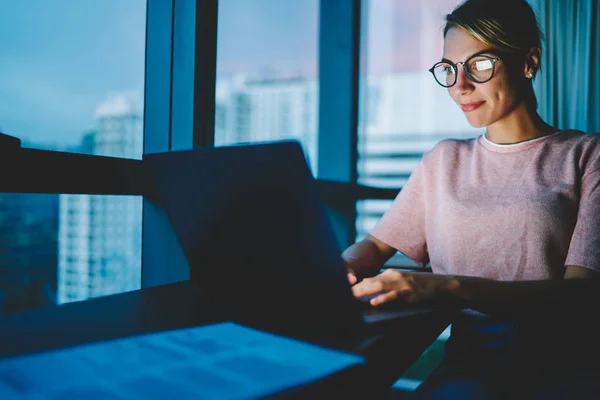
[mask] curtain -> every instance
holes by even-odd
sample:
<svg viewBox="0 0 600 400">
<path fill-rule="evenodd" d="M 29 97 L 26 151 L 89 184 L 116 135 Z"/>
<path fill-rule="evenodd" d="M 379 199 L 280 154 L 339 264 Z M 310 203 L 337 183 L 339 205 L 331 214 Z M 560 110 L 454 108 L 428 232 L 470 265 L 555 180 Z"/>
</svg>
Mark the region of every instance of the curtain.
<svg viewBox="0 0 600 400">
<path fill-rule="evenodd" d="M 540 27 L 545 36 L 542 51 L 542 68 L 535 79 L 534 86 L 538 101 L 538 111 L 547 123 L 562 129 L 577 129 L 590 133 L 600 133 L 600 0 L 529 0 L 537 15 Z"/>
</svg>

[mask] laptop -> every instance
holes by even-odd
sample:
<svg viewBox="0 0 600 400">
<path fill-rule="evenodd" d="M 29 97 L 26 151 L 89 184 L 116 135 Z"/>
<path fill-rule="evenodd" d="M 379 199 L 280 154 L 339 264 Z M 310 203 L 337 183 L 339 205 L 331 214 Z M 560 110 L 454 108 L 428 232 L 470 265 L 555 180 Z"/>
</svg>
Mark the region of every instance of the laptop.
<svg viewBox="0 0 600 400">
<path fill-rule="evenodd" d="M 431 308 L 403 307 L 392 310 L 370 309 L 353 296 L 339 248 L 326 208 L 317 191 L 316 183 L 299 142 L 291 140 L 265 143 L 216 147 L 147 155 L 143 158 L 149 167 L 155 191 L 153 197 L 163 207 L 189 265 L 191 280 L 209 297 L 228 305 L 242 313 L 262 313 L 274 319 L 284 320 L 345 333 L 364 326 L 433 312 Z"/>
</svg>

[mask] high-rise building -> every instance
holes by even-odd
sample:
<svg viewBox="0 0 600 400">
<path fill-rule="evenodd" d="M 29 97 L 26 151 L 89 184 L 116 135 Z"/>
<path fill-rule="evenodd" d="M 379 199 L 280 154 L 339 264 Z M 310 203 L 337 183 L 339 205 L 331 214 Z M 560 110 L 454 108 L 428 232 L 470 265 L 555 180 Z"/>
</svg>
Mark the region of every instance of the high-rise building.
<svg viewBox="0 0 600 400">
<path fill-rule="evenodd" d="M 235 143 L 258 142 L 287 139 L 296 139 L 302 144 L 312 169 L 315 174 L 317 166 L 317 142 L 318 90 L 316 81 L 303 78 L 292 78 L 273 80 L 257 80 L 238 76 L 228 80 L 218 80 L 217 85 L 216 112 L 215 117 L 215 145 L 223 145 Z"/>
<path fill-rule="evenodd" d="M 63 303 L 138 289 L 141 284 L 141 248 L 142 198 L 134 196 L 107 195 L 75 195 L 65 194 L 60 196 L 59 223 L 58 291 L 57 302 Z M 96 155 L 130 158 L 141 158 L 143 146 L 143 113 L 141 96 L 134 93 L 112 95 L 108 100 L 97 107 L 95 132 L 85 135 L 82 146 Z"/>
</svg>

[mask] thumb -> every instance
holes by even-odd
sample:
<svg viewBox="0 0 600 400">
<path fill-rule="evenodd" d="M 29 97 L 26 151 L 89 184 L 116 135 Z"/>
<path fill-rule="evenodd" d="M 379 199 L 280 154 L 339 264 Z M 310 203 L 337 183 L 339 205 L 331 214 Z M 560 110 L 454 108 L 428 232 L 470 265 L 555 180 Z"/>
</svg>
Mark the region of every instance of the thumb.
<svg viewBox="0 0 600 400">
<path fill-rule="evenodd" d="M 350 270 L 347 273 L 347 277 L 350 284 L 353 285 L 357 282 L 357 278 L 354 272 Z"/>
</svg>

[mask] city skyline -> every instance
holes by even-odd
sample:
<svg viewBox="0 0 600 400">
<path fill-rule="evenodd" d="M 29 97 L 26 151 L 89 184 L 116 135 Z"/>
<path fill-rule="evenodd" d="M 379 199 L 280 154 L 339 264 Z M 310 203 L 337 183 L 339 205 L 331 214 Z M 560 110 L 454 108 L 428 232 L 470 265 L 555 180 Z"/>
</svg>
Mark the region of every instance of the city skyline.
<svg viewBox="0 0 600 400">
<path fill-rule="evenodd" d="M 0 68 L 0 129 L 6 133 L 20 138 L 26 143 L 35 143 L 44 148 L 71 147 L 78 145 L 81 134 L 93 128 L 94 106 L 112 92 L 133 91 L 144 92 L 146 0 L 107 0 L 100 3 L 87 0 L 56 0 L 52 2 L 37 2 L 33 8 L 30 0 L 4 3 L 0 15 L 0 39 L 4 55 Z M 220 0 L 219 8 L 217 71 L 219 78 L 239 73 L 278 77 L 293 76 L 316 77 L 318 54 L 319 0 L 284 2 L 277 0 Z M 439 47 L 443 15 L 456 4 L 458 0 L 427 0 L 416 5 L 412 1 L 379 0 L 366 3 L 363 29 L 367 36 L 363 53 L 367 60 L 365 73 L 379 73 L 423 69 L 432 59 L 439 58 Z"/>
<path fill-rule="evenodd" d="M 372 134 L 382 134 L 381 130 L 388 130 L 388 133 L 399 132 L 422 132 L 426 133 L 430 130 L 435 130 L 441 125 L 446 126 L 449 134 L 467 126 L 459 121 L 467 121 L 447 94 L 435 84 L 428 71 L 379 74 L 364 77 L 367 87 L 375 85 L 381 88 L 376 92 L 384 91 L 406 107 L 410 107 L 413 112 L 405 113 L 400 109 L 400 114 L 392 109 L 389 104 L 382 110 L 376 110 L 386 121 L 385 128 L 370 129 Z M 224 95 L 236 89 L 244 91 L 248 88 L 272 87 L 274 88 L 311 86 L 312 101 L 318 104 L 318 79 L 287 77 L 269 79 L 256 79 L 246 73 L 240 73 L 230 77 L 218 79 L 216 87 L 216 102 L 218 106 Z M 143 91 L 115 91 L 109 93 L 99 102 L 94 105 L 92 115 L 96 118 L 100 112 L 118 112 L 129 103 L 135 103 L 136 112 L 143 117 Z M 41 144 L 46 145 L 45 149 L 63 151 L 78 151 L 85 137 L 97 129 L 93 124 L 89 129 L 79 132 L 73 144 L 39 142 L 22 139 L 24 147 L 40 147 Z M 367 133 L 364 128 L 373 123 L 373 106 L 370 102 L 371 91 L 361 97 L 361 118 L 366 119 L 359 125 L 359 136 Z M 224 132 L 215 125 L 215 138 L 217 146 L 235 143 L 229 132 Z M 439 118 L 423 118 L 422 114 L 431 114 L 431 110 L 441 106 L 446 107 L 454 111 L 447 114 L 440 114 Z M 257 134 L 265 140 L 270 138 L 263 132 Z M 408 97 L 402 92 L 416 93 Z M 432 103 L 433 96 L 438 96 L 436 102 Z M 399 115 L 406 115 L 404 119 L 395 117 Z M 398 81 L 404 82 L 404 86 L 398 85 Z M 277 139 L 276 135 L 270 135 L 271 139 Z M 393 127 L 393 122 L 402 122 Z M 316 119 L 312 124 L 316 130 Z M 447 118 L 452 118 L 449 125 Z M 216 115 L 217 124 L 220 118 Z M 402 77 L 412 77 L 407 80 Z M 315 107 L 314 113 L 319 113 Z M 140 153 L 136 158 L 142 158 Z M 223 133 L 225 137 L 218 137 Z M 387 84 L 391 87 L 384 88 Z M 415 128 L 420 126 L 426 128 Z"/>
</svg>

